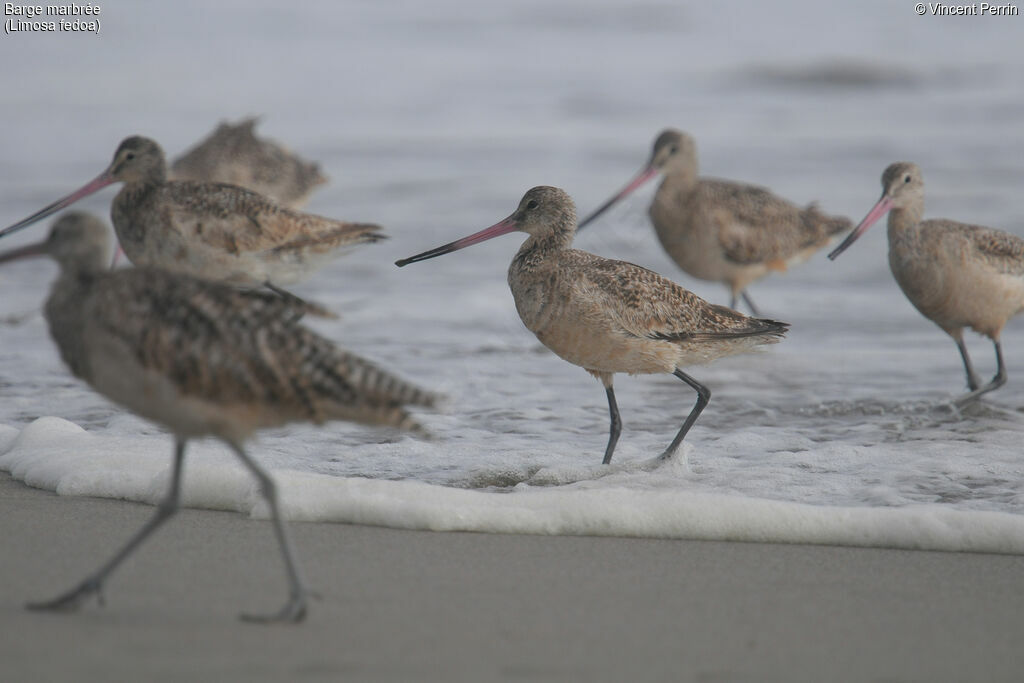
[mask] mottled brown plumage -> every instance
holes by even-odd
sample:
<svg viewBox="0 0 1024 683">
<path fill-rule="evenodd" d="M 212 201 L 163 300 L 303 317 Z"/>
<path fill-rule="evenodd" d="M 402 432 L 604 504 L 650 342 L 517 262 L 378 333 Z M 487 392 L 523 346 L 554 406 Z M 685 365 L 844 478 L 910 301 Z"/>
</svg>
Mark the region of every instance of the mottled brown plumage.
<svg viewBox="0 0 1024 683">
<path fill-rule="evenodd" d="M 141 268 L 123 271 L 117 278 L 78 276 L 73 288 L 56 289 L 45 311 L 63 356 L 75 374 L 112 399 L 184 436 L 212 436 L 241 441 L 257 429 L 298 421 L 322 422 L 337 419 L 409 429 L 420 429 L 402 407 L 406 404 L 431 405 L 432 396 L 401 382 L 366 361 L 342 350 L 298 323 L 310 306 L 268 293 L 241 291 L 157 269 Z M 171 390 L 184 402 L 195 403 L 195 410 L 167 412 L 166 405 L 149 406 L 139 399 L 140 387 L 121 387 L 129 362 L 143 375 L 155 374 L 150 384 L 159 394 Z"/>
<path fill-rule="evenodd" d="M 575 249 L 554 247 L 541 240 L 527 239 L 512 263 L 508 278 L 519 313 L 525 324 L 555 354 L 591 372 L 609 387 L 612 373 L 647 374 L 673 371 L 678 367 L 706 363 L 768 341 L 761 335 L 781 334 L 785 327 L 773 321 L 747 317 L 731 309 L 710 304 L 657 273 L 631 263 L 608 259 Z"/>
<path fill-rule="evenodd" d="M 0 236 L 23 228 L 116 181 L 125 184 L 112 203 L 111 216 L 122 249 L 135 266 L 151 266 L 240 286 L 289 285 L 308 277 L 317 267 L 351 247 L 385 238 L 379 225 L 344 222 L 288 209 L 255 192 L 229 184 L 186 181 L 168 181 L 163 151 L 155 141 L 134 135 L 121 142 L 109 167 L 90 184 L 0 232 Z"/>
<path fill-rule="evenodd" d="M 896 281 L 913 305 L 954 339 L 962 356 L 970 391 L 957 401 L 965 403 L 1004 384 L 1007 376 L 1001 351 L 1000 334 L 1007 321 L 1024 309 L 1024 239 L 999 230 L 942 219 L 922 220 L 924 211 L 924 185 L 920 167 L 910 162 L 898 162 L 888 166 L 882 176 L 883 196 L 845 241 L 828 256 L 833 260 L 888 211 L 889 263 Z M 962 337 L 965 326 L 992 339 L 996 350 L 997 373 L 991 382 L 981 387 Z"/>
<path fill-rule="evenodd" d="M 432 406 L 436 397 L 335 346 L 298 322 L 311 308 L 301 302 L 258 291 L 241 291 L 227 285 L 148 267 L 111 271 L 107 269 L 108 231 L 98 219 L 75 211 L 59 218 L 46 241 L 0 256 L 0 261 L 47 253 L 57 260 L 62 270 L 45 307 L 50 332 L 71 372 L 109 399 L 169 429 L 177 438 L 171 490 L 153 518 L 113 559 L 71 591 L 52 601 L 34 606 L 43 609 L 72 609 L 91 594 L 98 594 L 106 577 L 137 545 L 177 509 L 185 444 L 191 438 L 213 436 L 227 443 L 258 479 L 270 506 L 289 577 L 291 596 L 284 609 L 268 619 L 299 620 L 305 615 L 308 592 L 297 571 L 278 508 L 274 482 L 244 451 L 243 442 L 259 429 L 297 421 L 323 422 L 336 419 L 415 430 L 422 430 L 404 408 L 408 405 Z"/>
<path fill-rule="evenodd" d="M 745 290 L 753 282 L 774 270 L 781 271 L 806 260 L 816 251 L 830 242 L 835 235 L 853 226 L 847 218 L 824 215 L 815 205 L 799 207 L 760 187 L 723 180 L 699 178 L 696 145 L 692 137 L 680 131 L 667 129 L 656 138 L 648 166 L 625 188 L 580 223 L 581 228 L 660 171 L 664 178 L 648 211 L 661 245 L 681 268 L 693 277 L 725 283 L 731 290 L 731 306 L 736 307 L 737 297 L 742 296 L 756 314 L 755 308 Z"/>
<path fill-rule="evenodd" d="M 258 137 L 255 133 L 258 118 L 247 118 L 236 124 L 222 123 L 206 138 L 188 150 L 170 165 L 171 179 L 226 183 L 247 188 L 290 208 L 298 208 L 304 204 L 313 190 L 327 181 L 318 164 L 305 160 L 274 141 Z"/>
<path fill-rule="evenodd" d="M 507 278 L 521 319 L 545 346 L 566 360 L 587 370 L 604 383 L 613 424 L 604 462 L 610 462 L 621 426 L 612 388 L 614 373 L 674 373 L 699 392 L 698 402 L 663 457 L 671 456 L 709 399 L 711 392 L 679 368 L 753 349 L 757 345 L 779 341 L 788 325 L 774 321 L 747 317 L 731 309 L 710 304 L 657 273 L 630 263 L 608 259 L 570 248 L 576 228 L 575 206 L 569 195 L 557 188 L 541 186 L 528 191 L 513 214 L 490 228 L 447 245 L 398 262 L 398 266 L 447 253 L 516 230 L 529 234 L 510 265 Z"/>
</svg>

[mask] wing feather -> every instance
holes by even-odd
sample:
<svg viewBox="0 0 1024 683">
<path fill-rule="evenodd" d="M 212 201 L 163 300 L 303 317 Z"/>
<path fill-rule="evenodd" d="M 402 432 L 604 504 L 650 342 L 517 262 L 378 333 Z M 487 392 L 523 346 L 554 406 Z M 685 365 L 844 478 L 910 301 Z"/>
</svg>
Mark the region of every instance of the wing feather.
<svg viewBox="0 0 1024 683">
<path fill-rule="evenodd" d="M 567 252 L 561 267 L 575 271 L 572 275 L 590 295 L 599 299 L 596 308 L 605 312 L 622 329 L 633 336 L 674 341 L 706 341 L 763 335 L 779 335 L 785 332 L 786 324 L 746 316 L 727 307 L 710 304 L 693 293 L 655 272 L 632 263 L 600 258 L 584 252 L 574 250 Z"/>
</svg>

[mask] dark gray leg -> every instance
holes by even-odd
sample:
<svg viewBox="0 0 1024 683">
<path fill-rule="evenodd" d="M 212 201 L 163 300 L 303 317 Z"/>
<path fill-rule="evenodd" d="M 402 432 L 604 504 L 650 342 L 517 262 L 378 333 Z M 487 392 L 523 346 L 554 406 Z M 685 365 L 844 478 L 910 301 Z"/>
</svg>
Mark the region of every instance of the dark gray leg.
<svg viewBox="0 0 1024 683">
<path fill-rule="evenodd" d="M 607 386 L 606 391 L 608 399 L 611 423 L 610 424 L 610 434 L 604 457 L 603 464 L 610 464 L 613 452 L 621 431 L 621 421 L 614 394 L 613 387 Z"/>
<path fill-rule="evenodd" d="M 964 342 L 962 336 L 954 338 L 961 355 L 967 377 L 967 382 L 969 390 L 973 392 L 978 389 L 980 383 L 974 370 L 967 350 Z"/>
<path fill-rule="evenodd" d="M 1001 344 L 999 340 L 993 340 L 997 361 L 997 373 L 989 384 L 990 390 L 998 388 L 1002 386 L 1006 383 L 1008 376 L 1005 366 L 1003 356 L 1001 350 Z"/>
<path fill-rule="evenodd" d="M 687 417 L 673 441 L 661 455 L 661 459 L 666 459 L 672 456 L 678 448 L 687 433 L 703 410 L 709 402 L 711 394 L 710 390 L 705 386 L 677 368 L 673 374 L 681 379 L 697 391 L 698 396 L 695 406 Z"/>
<path fill-rule="evenodd" d="M 999 340 L 993 340 L 997 362 L 997 373 L 989 383 L 979 388 L 973 390 L 957 399 L 954 403 L 958 406 L 962 406 L 976 399 L 981 396 L 1002 386 L 1007 382 L 1007 374 L 1001 349 L 1001 345 Z"/>
<path fill-rule="evenodd" d="M 169 491 L 148 522 L 106 563 L 71 590 L 49 601 L 29 603 L 26 607 L 33 610 L 75 611 L 89 596 L 96 595 L 99 602 L 103 604 L 102 593 L 103 583 L 111 573 L 145 541 L 148 537 L 152 533 L 178 511 L 180 504 L 180 484 L 186 444 L 186 440 L 176 440 L 175 450 Z"/>
<path fill-rule="evenodd" d="M 741 293 L 742 298 L 745 303 L 750 310 L 752 315 L 755 316 L 760 317 L 760 313 L 758 309 L 753 302 L 746 290 L 743 290 Z"/>
<path fill-rule="evenodd" d="M 284 621 L 297 622 L 304 620 L 307 610 L 307 599 L 310 594 L 303 581 L 298 570 L 288 533 L 280 514 L 276 485 L 272 479 L 244 450 L 240 445 L 232 443 L 230 445 L 238 457 L 258 479 L 262 492 L 270 508 L 275 532 L 285 565 L 289 584 L 289 600 L 281 610 L 276 613 L 265 615 L 242 614 L 241 618 L 247 621 L 265 623 Z"/>
</svg>

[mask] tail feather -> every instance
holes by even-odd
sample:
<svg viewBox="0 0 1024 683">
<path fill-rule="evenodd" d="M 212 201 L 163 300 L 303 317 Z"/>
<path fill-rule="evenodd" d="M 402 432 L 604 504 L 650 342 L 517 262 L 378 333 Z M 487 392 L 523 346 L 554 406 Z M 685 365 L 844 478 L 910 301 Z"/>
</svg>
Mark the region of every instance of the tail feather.
<svg viewBox="0 0 1024 683">
<path fill-rule="evenodd" d="M 366 223 L 350 222 L 339 232 L 346 235 L 349 242 L 355 244 L 381 241 L 389 237 L 383 232 L 384 228 L 378 224 Z"/>
<path fill-rule="evenodd" d="M 300 179 L 304 187 L 315 187 L 327 183 L 329 179 L 322 170 L 318 162 L 309 162 L 301 167 Z"/>
<path fill-rule="evenodd" d="M 380 406 L 363 406 L 355 412 L 348 410 L 338 413 L 338 416 L 347 419 L 354 419 L 363 424 L 388 427 L 412 433 L 420 437 L 427 438 L 431 436 L 430 432 L 407 411 L 403 407 L 396 405 L 384 405 Z"/>
<path fill-rule="evenodd" d="M 415 405 L 425 407 L 434 407 L 440 399 L 439 395 L 425 390 L 367 363 L 368 369 L 364 375 L 362 389 L 372 394 L 403 405 Z"/>
<path fill-rule="evenodd" d="M 442 398 L 439 394 L 428 391 L 400 378 L 368 361 L 352 354 L 343 353 L 335 357 L 332 368 L 318 376 L 333 378 L 319 391 L 324 414 L 371 424 L 385 425 L 421 433 L 426 432 L 404 408 L 410 406 L 435 407 Z"/>
<path fill-rule="evenodd" d="M 831 217 L 827 224 L 827 231 L 830 237 L 832 237 L 852 230 L 854 226 L 852 221 L 848 218 L 844 217 Z"/>
<path fill-rule="evenodd" d="M 288 324 L 293 331 L 281 337 L 275 354 L 277 361 L 268 365 L 279 368 L 280 393 L 293 395 L 293 399 L 284 403 L 304 405 L 304 417 L 318 423 L 333 419 L 348 420 L 365 424 L 389 426 L 416 431 L 424 431 L 404 409 L 409 406 L 434 407 L 442 397 L 400 378 L 366 359 L 337 347 L 330 341 L 307 329 L 296 327 L 293 319 Z"/>
<path fill-rule="evenodd" d="M 694 332 L 675 336 L 672 340 L 677 341 L 688 341 L 709 342 L 728 339 L 737 339 L 753 337 L 764 337 L 763 343 L 775 343 L 785 336 L 790 324 L 769 319 L 755 318 L 749 318 L 751 325 L 745 328 L 738 329 Z"/>
<path fill-rule="evenodd" d="M 785 335 L 789 327 L 788 323 L 770 319 L 749 317 L 731 308 L 715 304 L 707 304 L 707 315 L 704 323 L 698 326 L 703 329 L 682 330 L 670 332 L 661 332 L 649 335 L 649 338 L 669 341 L 686 342 L 711 342 L 720 340 L 739 339 L 753 337 L 765 337 L 764 343 L 773 343 Z"/>
<path fill-rule="evenodd" d="M 429 438 L 433 435 L 406 411 L 400 408 L 396 408 L 395 422 L 390 423 L 394 426 L 399 429 L 413 433 L 423 438 Z"/>
<path fill-rule="evenodd" d="M 835 216 L 824 213 L 818 207 L 816 203 L 810 203 L 801 213 L 801 217 L 804 228 L 804 233 L 807 239 L 805 246 L 812 246 L 820 244 L 823 238 L 826 242 L 840 233 L 847 232 L 853 228 L 853 222 L 845 216 Z"/>
<path fill-rule="evenodd" d="M 388 238 L 380 225 L 368 223 L 336 222 L 335 229 L 322 233 L 305 235 L 274 247 L 268 251 L 277 254 L 289 252 L 301 252 L 308 249 L 314 250 L 327 248 L 332 249 L 350 247 L 370 243 L 374 243 Z"/>
</svg>

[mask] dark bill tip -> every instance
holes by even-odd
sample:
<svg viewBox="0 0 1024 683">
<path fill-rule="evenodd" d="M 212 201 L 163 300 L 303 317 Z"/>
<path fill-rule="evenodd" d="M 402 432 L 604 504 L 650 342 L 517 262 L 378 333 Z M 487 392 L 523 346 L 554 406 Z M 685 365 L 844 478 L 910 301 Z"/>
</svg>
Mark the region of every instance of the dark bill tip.
<svg viewBox="0 0 1024 683">
<path fill-rule="evenodd" d="M 474 234 L 407 258 L 396 261 L 395 266 L 402 267 L 411 263 L 429 259 L 459 250 L 516 230 L 519 226 L 513 215 L 498 223 Z"/>
<path fill-rule="evenodd" d="M 651 166 L 645 168 L 621 190 L 579 222 L 577 227 L 577 231 L 582 229 L 601 215 L 612 206 L 635 190 L 646 182 L 652 177 L 658 173 L 658 169 Z"/>
<path fill-rule="evenodd" d="M 454 242 L 423 252 L 419 254 L 395 261 L 395 265 L 399 267 L 403 267 L 408 264 L 430 259 L 439 256 L 455 251 L 459 247 L 455 246 L 458 242 Z"/>
</svg>

